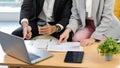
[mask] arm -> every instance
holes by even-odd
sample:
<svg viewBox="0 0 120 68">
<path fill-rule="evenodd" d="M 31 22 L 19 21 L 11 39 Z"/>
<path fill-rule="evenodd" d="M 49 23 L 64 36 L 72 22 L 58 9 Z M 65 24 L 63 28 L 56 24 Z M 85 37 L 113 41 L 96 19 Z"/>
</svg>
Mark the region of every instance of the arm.
<svg viewBox="0 0 120 68">
<path fill-rule="evenodd" d="M 113 1 L 115 0 L 104 0 L 103 8 L 102 10 L 101 8 L 102 12 L 101 18 L 99 24 L 100 22 L 100 25 L 96 27 L 96 29 L 94 33 L 93 33 L 91 37 L 96 38 L 94 39 L 102 40 L 102 35 L 104 34 L 105 35 L 109 29 L 112 24 L 113 20 L 112 21 L 113 16 L 112 18 L 113 14 L 113 7 L 114 9 L 113 5 L 114 7 L 114 2 Z M 102 6 L 101 3 L 100 5 Z M 106 34 L 106 36 L 107 36 L 107 35 Z"/>
<path fill-rule="evenodd" d="M 33 3 L 32 5 L 33 0 L 24 0 L 22 6 L 21 5 L 20 18 L 20 23 L 21 25 L 21 20 L 25 18 L 28 20 L 30 16 L 30 12 L 32 8 Z"/>
<path fill-rule="evenodd" d="M 69 33 L 72 31 L 75 33 L 78 27 L 79 18 L 76 6 L 75 0 L 73 0 L 73 6 L 71 12 L 72 10 L 72 13 L 69 24 L 68 24 L 66 29 L 60 36 L 60 38 L 58 42 L 60 43 L 63 42 L 67 41 L 68 37 L 69 37 Z"/>
<path fill-rule="evenodd" d="M 32 8 L 33 3 L 32 5 L 33 0 L 24 0 L 22 6 L 21 5 L 20 17 L 20 21 L 19 22 L 23 28 L 23 38 L 26 39 L 30 39 L 32 37 L 32 33 L 31 32 L 32 29 L 29 25 L 28 27 L 28 20 L 30 16 L 30 12 Z"/>
<path fill-rule="evenodd" d="M 67 28 L 71 29 L 72 32 L 73 30 L 74 34 L 79 27 L 80 21 L 81 23 L 80 19 L 76 5 L 76 2 L 77 1 L 73 0 L 73 5 L 72 3 L 73 6 L 71 10 L 72 12 L 72 14 L 70 18 L 69 23 L 67 26 Z"/>
<path fill-rule="evenodd" d="M 62 12 L 61 16 L 61 20 L 58 22 L 56 23 L 62 25 L 63 27 L 67 27 L 65 26 L 69 23 L 69 19 L 71 14 L 72 0 L 66 0 L 66 3 Z"/>
</svg>

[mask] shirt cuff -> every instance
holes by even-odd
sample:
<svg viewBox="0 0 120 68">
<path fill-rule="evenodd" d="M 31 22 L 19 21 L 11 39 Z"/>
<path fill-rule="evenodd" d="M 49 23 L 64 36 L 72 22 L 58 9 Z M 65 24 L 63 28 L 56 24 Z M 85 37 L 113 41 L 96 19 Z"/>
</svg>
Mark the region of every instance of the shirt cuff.
<svg viewBox="0 0 120 68">
<path fill-rule="evenodd" d="M 65 29 L 64 28 L 61 24 L 55 24 L 60 27 L 61 30 Z"/>
<path fill-rule="evenodd" d="M 21 25 L 23 21 L 26 21 L 28 25 L 28 19 L 27 18 L 23 18 L 21 21 Z"/>
</svg>

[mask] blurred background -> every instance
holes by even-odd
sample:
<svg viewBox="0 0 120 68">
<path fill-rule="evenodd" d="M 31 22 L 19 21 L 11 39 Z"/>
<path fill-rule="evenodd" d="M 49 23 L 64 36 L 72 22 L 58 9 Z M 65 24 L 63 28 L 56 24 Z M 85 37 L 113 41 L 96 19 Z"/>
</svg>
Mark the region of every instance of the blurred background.
<svg viewBox="0 0 120 68">
<path fill-rule="evenodd" d="M 5 32 L 10 33 L 15 29 L 21 25 L 18 24 L 19 18 L 20 8 L 22 1 L 23 0 L 0 0 L 0 31 L 4 31 Z"/>
</svg>

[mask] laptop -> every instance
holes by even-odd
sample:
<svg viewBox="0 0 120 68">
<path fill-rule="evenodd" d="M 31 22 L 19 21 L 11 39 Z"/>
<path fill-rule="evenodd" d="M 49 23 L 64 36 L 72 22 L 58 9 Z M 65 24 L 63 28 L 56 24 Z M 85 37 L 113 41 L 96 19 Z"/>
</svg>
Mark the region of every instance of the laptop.
<svg viewBox="0 0 120 68">
<path fill-rule="evenodd" d="M 23 61 L 29 63 L 29 64 L 33 64 L 39 61 L 41 61 L 49 57 L 54 56 L 52 54 L 44 50 L 33 47 L 35 46 L 29 45 L 25 45 L 25 43 L 24 39 L 16 36 L 5 33 L 0 31 L 0 43 L 4 52 L 8 55 L 9 55 Z"/>
</svg>

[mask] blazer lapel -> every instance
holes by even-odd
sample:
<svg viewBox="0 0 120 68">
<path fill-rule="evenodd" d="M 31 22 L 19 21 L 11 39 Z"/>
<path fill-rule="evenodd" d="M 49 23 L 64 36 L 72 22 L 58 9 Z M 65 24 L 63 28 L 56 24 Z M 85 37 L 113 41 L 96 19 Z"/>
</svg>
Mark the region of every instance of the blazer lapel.
<svg viewBox="0 0 120 68">
<path fill-rule="evenodd" d="M 42 9 L 44 4 L 44 0 L 35 0 L 38 1 L 35 3 L 37 3 L 36 8 L 38 15 L 40 13 Z"/>
</svg>

